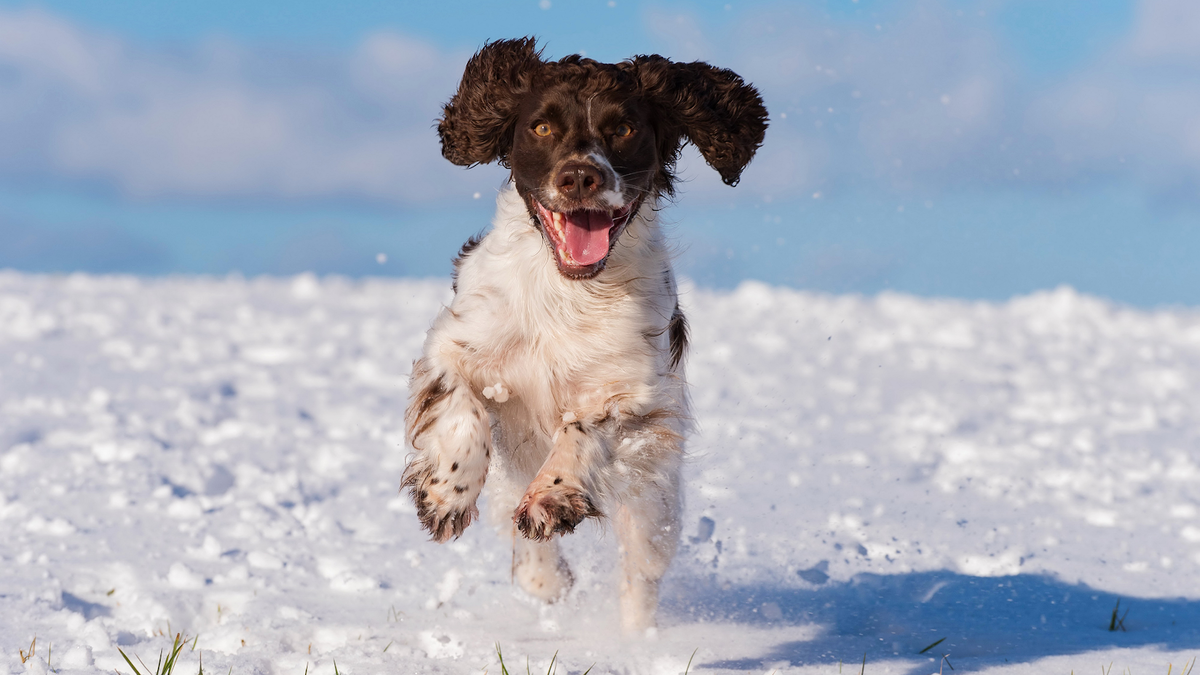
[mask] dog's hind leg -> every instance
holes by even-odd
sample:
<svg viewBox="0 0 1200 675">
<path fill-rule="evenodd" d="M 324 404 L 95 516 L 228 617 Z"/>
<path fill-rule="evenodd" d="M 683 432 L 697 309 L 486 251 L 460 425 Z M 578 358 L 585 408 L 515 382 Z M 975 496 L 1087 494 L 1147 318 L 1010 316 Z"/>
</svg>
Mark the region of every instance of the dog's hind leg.
<svg viewBox="0 0 1200 675">
<path fill-rule="evenodd" d="M 440 543 L 459 536 L 478 514 L 476 502 L 486 478 L 491 452 L 490 414 L 466 381 L 451 370 L 431 364 L 427 358 L 415 362 L 410 385 L 410 398 L 406 419 L 407 438 L 415 451 L 405 470 L 401 486 L 410 490 L 423 527 Z"/>
<path fill-rule="evenodd" d="M 557 541 L 532 541 L 517 534 L 513 539 L 513 578 L 526 592 L 546 602 L 554 602 L 563 598 L 573 585 L 573 576 L 568 567 L 561 557 Z"/>
<path fill-rule="evenodd" d="M 528 483 L 529 477 L 523 474 L 520 478 L 507 475 L 516 469 L 502 463 L 489 482 L 487 499 L 490 518 L 504 536 L 510 537 L 513 548 L 512 561 L 512 578 L 527 593 L 546 602 L 554 602 L 563 598 L 573 585 L 573 577 L 567 564 L 561 557 L 557 540 L 533 541 L 516 532 L 516 526 L 511 517 L 522 494 L 517 482 L 522 485 Z"/>
<path fill-rule="evenodd" d="M 676 551 L 679 539 L 681 510 L 678 472 L 662 473 L 632 488 L 621 501 L 614 518 L 621 558 L 620 609 L 622 628 L 627 634 L 639 634 L 656 626 L 659 581 L 665 573 Z"/>
</svg>

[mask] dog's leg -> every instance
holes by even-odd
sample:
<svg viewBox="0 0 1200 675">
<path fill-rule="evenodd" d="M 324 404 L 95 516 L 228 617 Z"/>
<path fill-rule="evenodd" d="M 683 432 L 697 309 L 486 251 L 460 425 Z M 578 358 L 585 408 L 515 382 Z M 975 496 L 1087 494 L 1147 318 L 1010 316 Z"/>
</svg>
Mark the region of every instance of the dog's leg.
<svg viewBox="0 0 1200 675">
<path fill-rule="evenodd" d="M 571 533 L 584 518 L 603 515 L 598 508 L 598 472 L 610 463 L 607 440 L 598 429 L 581 421 L 571 420 L 563 425 L 555 435 L 553 449 L 527 489 L 513 517 L 522 536 L 538 541 L 550 540 L 555 534 Z"/>
<path fill-rule="evenodd" d="M 658 585 L 674 555 L 679 542 L 680 519 L 679 479 L 676 472 L 666 475 L 661 475 L 638 486 L 622 500 L 615 518 L 615 528 L 618 536 L 621 561 L 620 610 L 622 629 L 628 634 L 639 634 L 656 626 L 655 618 L 658 601 Z"/>
<path fill-rule="evenodd" d="M 512 578 L 527 593 L 546 602 L 554 602 L 563 598 L 573 585 L 573 577 L 567 564 L 562 558 L 556 541 L 535 541 L 527 539 L 516 532 L 512 516 L 522 495 L 521 489 L 530 482 L 530 474 L 512 475 L 518 468 L 502 462 L 488 481 L 488 510 L 493 524 L 505 537 L 509 537 L 513 547 L 512 562 Z"/>
<path fill-rule="evenodd" d="M 488 412 L 466 381 L 448 368 L 439 367 L 423 357 L 415 363 L 410 384 L 410 399 L 406 419 L 407 437 L 415 452 L 403 474 L 402 488 L 409 488 L 423 526 L 438 543 L 458 537 L 478 514 L 476 502 L 486 478 L 491 453 L 491 432 Z"/>
<path fill-rule="evenodd" d="M 516 535 L 513 542 L 513 577 L 526 592 L 546 602 L 551 603 L 563 598 L 573 585 L 573 575 L 561 557 L 557 541 L 535 541 Z"/>
</svg>

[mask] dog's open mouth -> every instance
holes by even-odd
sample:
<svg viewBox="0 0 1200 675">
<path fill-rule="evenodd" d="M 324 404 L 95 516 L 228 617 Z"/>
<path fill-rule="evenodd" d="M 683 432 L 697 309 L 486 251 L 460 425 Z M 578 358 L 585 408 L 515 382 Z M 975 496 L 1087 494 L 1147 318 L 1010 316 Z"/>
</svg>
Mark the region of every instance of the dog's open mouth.
<svg viewBox="0 0 1200 675">
<path fill-rule="evenodd" d="M 559 268 L 562 273 L 573 278 L 584 278 L 593 276 L 603 270 L 606 260 L 622 229 L 634 213 L 640 200 L 635 200 L 616 210 L 580 210 L 565 212 L 552 211 L 533 199 L 539 220 L 552 245 Z"/>
</svg>

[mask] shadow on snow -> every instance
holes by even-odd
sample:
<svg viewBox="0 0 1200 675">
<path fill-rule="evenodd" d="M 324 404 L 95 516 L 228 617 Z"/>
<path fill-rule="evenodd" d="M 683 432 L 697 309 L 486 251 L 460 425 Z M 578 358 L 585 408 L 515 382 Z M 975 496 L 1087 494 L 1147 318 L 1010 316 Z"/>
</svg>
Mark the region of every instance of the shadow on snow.
<svg viewBox="0 0 1200 675">
<path fill-rule="evenodd" d="M 1159 646 L 1167 651 L 1200 648 L 1200 600 L 1126 598 L 1078 584 L 1072 585 L 1044 576 L 974 577 L 941 571 L 884 576 L 864 573 L 845 583 L 827 583 L 819 576 L 810 588 L 758 587 L 717 587 L 703 579 L 677 579 L 664 585 L 662 603 L 663 623 L 717 622 L 747 624 L 761 627 L 814 626 L 818 634 L 812 639 L 779 643 L 761 657 L 700 663 L 701 667 L 741 670 L 764 669 L 772 664 L 815 665 L 844 661 L 848 672 L 857 672 L 865 652 L 869 674 L 872 662 L 901 660 L 911 663 L 910 675 L 935 672 L 944 653 L 959 673 L 1006 662 L 1028 662 L 1044 657 L 1113 648 Z M 1124 629 L 1109 630 L 1112 613 L 1118 602 Z M 918 652 L 941 638 L 946 639 L 924 655 Z"/>
</svg>

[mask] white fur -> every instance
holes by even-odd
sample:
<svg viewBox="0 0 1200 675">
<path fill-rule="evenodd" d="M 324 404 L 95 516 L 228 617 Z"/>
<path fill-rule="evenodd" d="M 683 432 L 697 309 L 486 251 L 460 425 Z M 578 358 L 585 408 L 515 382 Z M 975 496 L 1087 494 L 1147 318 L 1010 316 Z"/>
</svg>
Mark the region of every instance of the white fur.
<svg viewBox="0 0 1200 675">
<path fill-rule="evenodd" d="M 427 426 L 409 421 L 415 453 L 411 466 L 427 472 L 413 490 L 427 490 L 436 513 L 472 513 L 486 474 L 493 521 L 505 533 L 514 532 L 514 511 L 526 513 L 535 527 L 552 527 L 548 514 L 556 499 L 569 494 L 585 495 L 615 526 L 622 556 L 621 605 L 623 628 L 634 633 L 654 626 L 658 582 L 674 554 L 679 534 L 679 472 L 689 415 L 682 363 L 671 369 L 667 327 L 678 301 L 665 243 L 654 219 L 655 203 L 644 203 L 615 243 L 604 270 L 591 280 L 571 280 L 559 273 L 552 253 L 513 186 L 501 191 L 492 230 L 460 264 L 454 301 L 441 311 L 427 337 L 423 358 L 414 365 L 413 396 L 438 384 L 451 389 L 429 409 Z M 551 601 L 566 593 L 571 579 L 553 540 L 528 541 L 516 535 L 513 575 L 528 592 Z M 487 410 L 487 420 L 477 419 L 480 406 Z"/>
<path fill-rule="evenodd" d="M 587 160 L 598 168 L 607 179 L 607 183 L 597 196 L 599 200 L 605 203 L 609 208 L 615 210 L 626 206 L 625 187 L 622 177 L 613 167 L 605 153 L 594 151 L 587 154 Z"/>
</svg>

